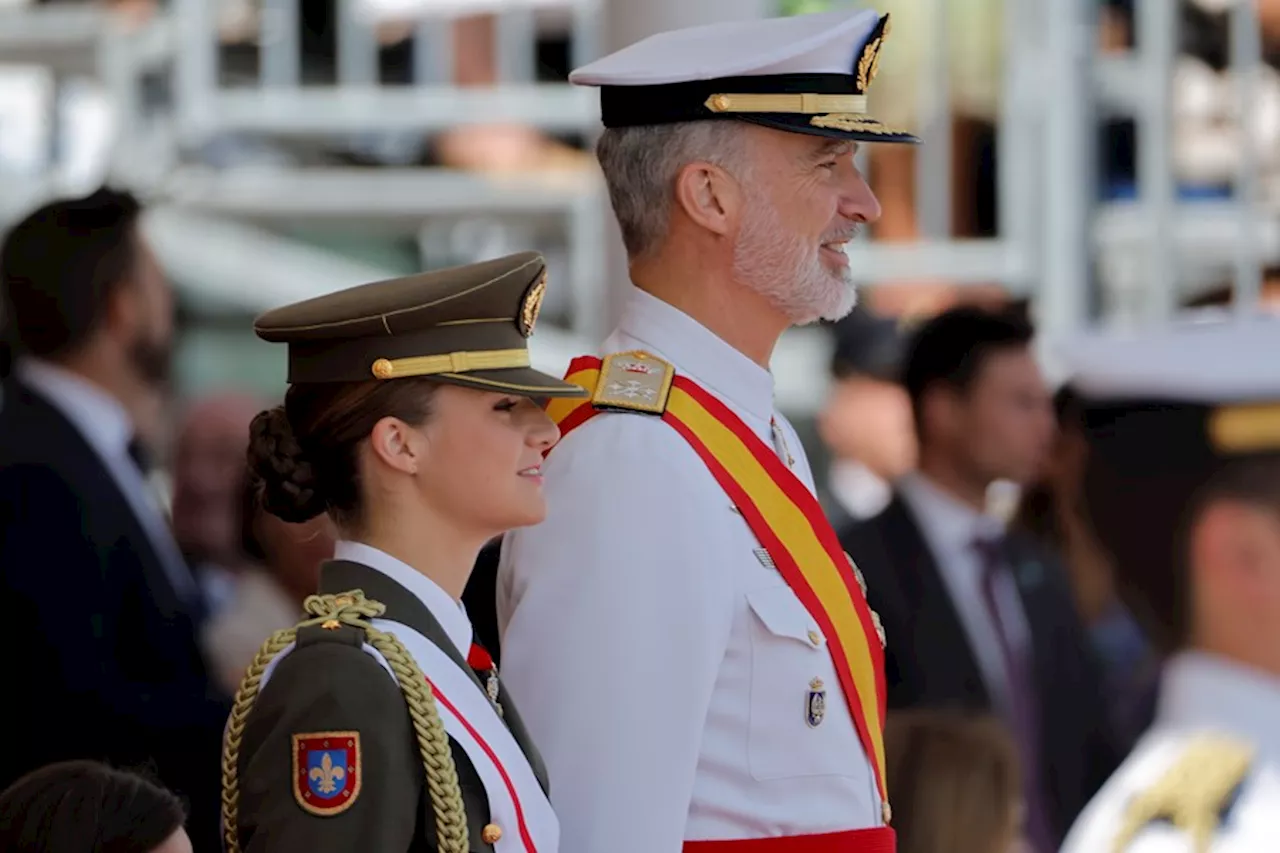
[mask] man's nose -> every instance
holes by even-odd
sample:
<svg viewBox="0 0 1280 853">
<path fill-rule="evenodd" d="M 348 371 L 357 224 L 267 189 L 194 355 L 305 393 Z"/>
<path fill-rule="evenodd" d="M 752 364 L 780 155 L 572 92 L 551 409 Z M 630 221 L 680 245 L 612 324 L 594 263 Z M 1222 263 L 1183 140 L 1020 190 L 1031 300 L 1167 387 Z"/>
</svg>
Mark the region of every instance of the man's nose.
<svg viewBox="0 0 1280 853">
<path fill-rule="evenodd" d="M 878 199 L 861 173 L 855 168 L 852 172 L 849 182 L 842 196 L 839 211 L 842 216 L 853 221 L 870 224 L 877 222 L 881 216 L 881 207 Z"/>
</svg>

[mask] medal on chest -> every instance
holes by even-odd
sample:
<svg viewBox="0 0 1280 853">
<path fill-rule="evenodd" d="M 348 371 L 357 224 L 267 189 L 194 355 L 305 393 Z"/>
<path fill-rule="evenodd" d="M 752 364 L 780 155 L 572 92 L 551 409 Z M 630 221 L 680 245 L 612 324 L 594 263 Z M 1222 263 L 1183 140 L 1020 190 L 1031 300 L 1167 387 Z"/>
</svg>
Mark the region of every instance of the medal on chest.
<svg viewBox="0 0 1280 853">
<path fill-rule="evenodd" d="M 503 710 L 498 701 L 500 692 L 500 685 L 497 667 L 491 656 L 483 646 L 473 643 L 468 654 L 468 665 L 479 674 L 485 673 L 485 692 L 491 703 L 500 717 L 503 716 Z"/>
</svg>

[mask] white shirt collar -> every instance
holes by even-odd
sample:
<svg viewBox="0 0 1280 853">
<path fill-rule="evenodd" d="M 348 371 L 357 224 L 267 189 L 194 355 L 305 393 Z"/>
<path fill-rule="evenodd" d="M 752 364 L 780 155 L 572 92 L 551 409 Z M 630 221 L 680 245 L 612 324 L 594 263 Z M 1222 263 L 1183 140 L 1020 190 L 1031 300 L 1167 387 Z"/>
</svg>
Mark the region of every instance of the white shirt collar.
<svg viewBox="0 0 1280 853">
<path fill-rule="evenodd" d="M 437 620 L 464 658 L 469 654 L 473 638 L 472 626 L 463 605 L 430 579 L 407 564 L 381 550 L 366 544 L 347 540 L 340 540 L 335 544 L 334 559 L 357 563 L 379 571 L 408 590 L 423 603 Z"/>
<path fill-rule="evenodd" d="M 916 520 L 924 529 L 928 538 L 946 553 L 954 553 L 969 548 L 977 536 L 994 537 L 1004 534 L 1004 525 L 1000 519 L 974 509 L 947 492 L 920 472 L 910 472 L 903 477 L 898 485 L 905 499 L 915 512 Z"/>
<path fill-rule="evenodd" d="M 840 459 L 832 463 L 828 472 L 828 487 L 838 503 L 854 519 L 869 519 L 879 514 L 888 504 L 892 496 L 892 485 L 875 473 L 863 463 L 849 459 Z"/>
<path fill-rule="evenodd" d="M 1198 651 L 1187 651 L 1178 654 L 1166 663 L 1162 679 L 1157 717 L 1162 724 L 1182 728 L 1210 728 L 1241 736 L 1256 744 L 1274 759 L 1280 758 L 1280 735 L 1275 722 L 1280 719 L 1280 678 L 1216 655 Z"/>
<path fill-rule="evenodd" d="M 129 443 L 134 433 L 134 427 L 128 413 L 119 401 L 99 386 L 71 371 L 47 361 L 27 357 L 20 360 L 16 367 L 19 378 L 42 396 L 65 416 L 99 455 L 108 458 L 119 457 L 127 453 Z"/>
<path fill-rule="evenodd" d="M 760 419 L 768 421 L 773 414 L 774 382 L 772 374 L 679 309 L 636 287 L 632 287 L 618 329 L 621 334 L 639 341 L 653 354 L 668 361 L 722 398 Z"/>
</svg>

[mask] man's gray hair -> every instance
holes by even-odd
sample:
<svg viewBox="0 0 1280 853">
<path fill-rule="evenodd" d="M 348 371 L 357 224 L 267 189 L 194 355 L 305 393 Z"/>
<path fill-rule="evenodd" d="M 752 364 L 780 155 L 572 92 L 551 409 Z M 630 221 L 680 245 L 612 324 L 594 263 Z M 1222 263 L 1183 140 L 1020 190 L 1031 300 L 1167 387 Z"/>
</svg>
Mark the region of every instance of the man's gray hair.
<svg viewBox="0 0 1280 853">
<path fill-rule="evenodd" d="M 725 168 L 741 180 L 745 178 L 747 164 L 744 126 L 737 121 L 696 121 L 663 125 L 606 129 L 598 141 L 596 153 L 604 175 L 612 204 L 628 254 L 633 258 L 644 256 L 660 246 L 668 231 L 676 177 L 682 168 L 692 162 L 705 161 Z"/>
</svg>

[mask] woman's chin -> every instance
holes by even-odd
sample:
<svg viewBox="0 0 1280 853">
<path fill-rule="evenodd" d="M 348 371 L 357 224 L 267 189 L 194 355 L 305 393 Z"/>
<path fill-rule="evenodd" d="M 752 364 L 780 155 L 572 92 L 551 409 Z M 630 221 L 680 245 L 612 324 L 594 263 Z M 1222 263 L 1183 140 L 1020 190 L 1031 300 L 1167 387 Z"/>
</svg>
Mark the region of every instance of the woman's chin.
<svg viewBox="0 0 1280 853">
<path fill-rule="evenodd" d="M 522 501 L 520 506 L 513 507 L 504 528 L 508 530 L 536 525 L 545 520 L 547 513 L 546 501 L 539 495 L 537 500 L 528 500 Z"/>
</svg>

